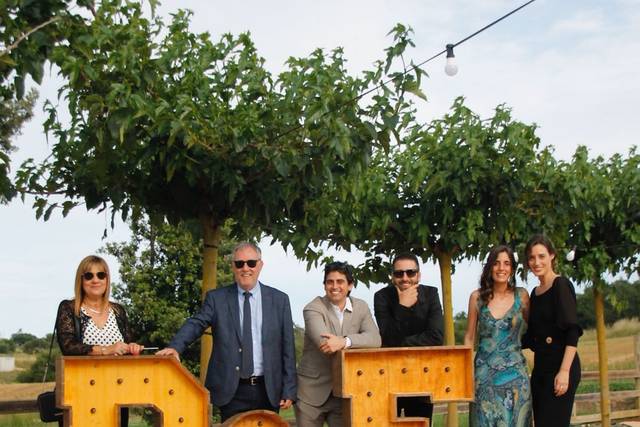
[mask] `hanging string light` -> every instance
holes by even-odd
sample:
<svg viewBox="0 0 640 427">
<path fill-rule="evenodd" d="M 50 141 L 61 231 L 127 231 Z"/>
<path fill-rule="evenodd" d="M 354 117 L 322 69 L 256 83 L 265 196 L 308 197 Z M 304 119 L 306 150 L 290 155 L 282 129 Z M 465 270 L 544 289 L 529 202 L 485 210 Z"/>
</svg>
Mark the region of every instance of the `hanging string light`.
<svg viewBox="0 0 640 427">
<path fill-rule="evenodd" d="M 449 76 L 453 76 L 457 74 L 458 70 L 458 67 L 456 63 L 455 56 L 453 51 L 454 45 L 452 44 L 446 44 L 446 64 L 444 69 L 446 74 Z"/>
</svg>

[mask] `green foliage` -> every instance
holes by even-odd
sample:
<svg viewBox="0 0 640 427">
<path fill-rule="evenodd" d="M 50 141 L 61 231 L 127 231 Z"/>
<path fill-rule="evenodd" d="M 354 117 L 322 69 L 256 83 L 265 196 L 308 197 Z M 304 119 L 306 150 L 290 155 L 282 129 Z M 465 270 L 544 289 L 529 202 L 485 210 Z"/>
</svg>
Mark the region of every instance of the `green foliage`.
<svg viewBox="0 0 640 427">
<path fill-rule="evenodd" d="M 31 119 L 33 107 L 37 98 L 37 91 L 31 90 L 27 96 L 19 100 L 15 100 L 7 98 L 8 94 L 3 87 L 0 87 L 0 127 L 0 203 L 5 203 L 15 195 L 16 191 L 9 177 L 10 167 L 10 160 L 9 155 L 15 148 L 11 142 L 12 138 L 20 133 L 21 128 L 24 123 Z"/>
<path fill-rule="evenodd" d="M 121 283 L 113 285 L 115 298 L 126 306 L 130 324 L 137 342 L 146 346 L 165 347 L 186 318 L 197 312 L 201 304 L 202 257 L 200 251 L 202 240 L 197 233 L 197 228 L 188 224 L 170 225 L 164 222 L 155 224 L 143 219 L 131 223 L 132 237 L 131 242 L 119 243 L 108 243 L 104 251 L 117 258 L 120 265 L 119 271 Z M 234 242 L 229 239 L 221 249 L 218 273 L 219 283 L 230 283 L 233 279 L 228 260 L 223 259 L 231 252 Z M 199 344 L 194 344 L 185 351 L 181 357 L 182 362 L 197 376 L 199 369 Z"/>
<path fill-rule="evenodd" d="M 464 336 L 466 332 L 467 324 L 467 316 L 465 312 L 458 312 L 454 317 L 454 331 L 455 341 L 456 345 L 464 345 Z"/>
<path fill-rule="evenodd" d="M 558 209 L 563 209 L 571 220 L 567 225 L 564 242 L 567 248 L 576 247 L 575 261 L 566 264 L 566 272 L 580 282 L 590 282 L 604 290 L 602 278 L 605 273 L 614 274 L 625 272 L 629 275 L 640 270 L 640 197 L 640 157 L 632 147 L 627 157 L 617 154 L 607 160 L 599 157 L 590 161 L 586 147 L 579 147 L 574 155 L 571 163 L 563 163 L 559 169 L 561 178 L 564 182 L 559 195 Z M 609 298 L 615 298 L 613 293 Z"/>
<path fill-rule="evenodd" d="M 46 379 L 46 382 L 55 381 L 55 358 L 61 355 L 57 346 L 54 346 L 52 350 L 51 359 L 48 358 L 48 348 L 44 351 L 38 353 L 36 359 L 29 368 L 19 373 L 16 378 L 16 381 L 22 383 L 33 383 L 42 382 L 47 363 L 49 363 Z"/>
<path fill-rule="evenodd" d="M 15 343 L 10 339 L 6 339 L 2 338 L 0 340 L 0 354 L 9 354 L 14 352 L 16 348 L 16 347 Z"/>
<path fill-rule="evenodd" d="M 295 324 L 294 325 L 294 335 L 295 347 L 296 361 L 300 361 L 302 356 L 304 344 L 304 337 L 305 329 Z"/>
<path fill-rule="evenodd" d="M 331 245 L 349 250 L 352 245 L 365 252 L 367 259 L 359 268 L 359 280 L 384 282 L 390 268 L 386 258 L 396 252 L 410 250 L 425 259 L 435 259 L 438 253 L 449 253 L 454 259 L 483 257 L 493 245 L 503 242 L 516 246 L 551 219 L 545 214 L 552 199 L 543 188 L 545 171 L 554 165 L 549 151 L 538 149 L 539 141 L 534 127 L 514 120 L 506 107 L 499 106 L 492 117 L 484 120 L 467 108 L 459 97 L 445 117 L 424 126 L 413 126 L 403 137 L 400 144 L 388 152 L 377 149 L 367 170 L 323 199 L 307 204 L 305 220 L 287 228 L 295 233 L 287 236 L 286 231 L 276 237 L 292 244 L 298 256 L 312 259 L 317 256 L 313 251 L 313 246 L 327 240 Z"/>
<path fill-rule="evenodd" d="M 37 98 L 37 91 L 32 89 L 25 98 L 25 83 L 30 76 L 38 85 L 43 80 L 45 62 L 49 59 L 54 46 L 63 41 L 63 27 L 71 28 L 83 21 L 76 15 L 68 13 L 68 8 L 73 3 L 65 0 L 45 0 L 33 1 L 3 0 L 0 9 L 0 203 L 4 203 L 15 195 L 16 191 L 9 177 L 9 154 L 12 150 L 11 139 L 18 134 L 23 124 L 31 118 L 33 106 Z M 78 1 L 79 6 L 83 2 Z"/>
<path fill-rule="evenodd" d="M 603 288 L 605 299 L 604 315 L 605 324 L 611 325 L 620 319 L 640 318 L 640 281 L 636 281 L 632 283 L 623 280 L 619 280 Z M 593 295 L 591 286 L 585 288 L 584 293 L 577 295 L 577 308 L 578 322 L 583 329 L 595 328 L 596 324 L 595 313 L 593 307 Z"/>
<path fill-rule="evenodd" d="M 37 83 L 41 83 L 44 72 L 44 64 L 49 57 L 53 48 L 62 38 L 62 28 L 72 17 L 66 12 L 71 2 L 63 0 L 49 0 L 31 1 L 5 0 L 0 10 L 0 76 L 2 80 L 2 87 L 8 89 L 17 99 L 21 99 L 25 91 L 25 81 L 29 75 Z"/>
<path fill-rule="evenodd" d="M 36 340 L 38 339 L 35 335 L 28 333 L 23 332 L 20 328 L 17 332 L 12 334 L 10 338 L 17 346 L 21 346 L 30 341 Z"/>
<path fill-rule="evenodd" d="M 248 34 L 224 34 L 215 42 L 208 33 L 196 34 L 189 32 L 190 12 L 178 11 L 167 26 L 157 17 L 146 17 L 139 3 L 114 0 L 101 2 L 93 20 L 86 27 L 76 26 L 66 35 L 70 43 L 57 47 L 52 56 L 67 83 L 61 92 L 69 102 L 70 122 L 59 120 L 56 106 L 50 104 L 46 128 L 55 138 L 51 158 L 40 165 L 27 161 L 18 173 L 19 188 L 42 194 L 35 202 L 37 216 L 47 219 L 56 205 L 65 213 L 82 200 L 89 209 L 108 209 L 125 217 L 144 211 L 177 220 L 205 219 L 218 226 L 228 218 L 235 218 L 234 236 L 252 229 L 256 236 L 287 216 L 304 217 L 303 200 L 315 197 L 343 175 L 361 172 L 369 159 L 372 146 L 388 142 L 389 134 L 400 129 L 399 118 L 409 105 L 404 98 L 406 79 L 398 73 L 390 74 L 394 81 L 383 87 L 368 105 L 356 99 L 369 86 L 380 82 L 388 68 L 407 45 L 406 29 L 396 28 L 397 45 L 362 78 L 348 76 L 341 48 L 328 53 L 318 49 L 305 58 L 289 58 L 285 71 L 274 77 L 267 71 Z M 65 205 L 48 204 L 48 194 L 61 193 L 67 198 Z"/>
<path fill-rule="evenodd" d="M 21 345 L 21 350 L 25 353 L 29 354 L 33 354 L 42 351 L 47 350 L 50 342 L 51 334 L 49 336 L 44 338 L 38 338 L 28 341 Z"/>
</svg>

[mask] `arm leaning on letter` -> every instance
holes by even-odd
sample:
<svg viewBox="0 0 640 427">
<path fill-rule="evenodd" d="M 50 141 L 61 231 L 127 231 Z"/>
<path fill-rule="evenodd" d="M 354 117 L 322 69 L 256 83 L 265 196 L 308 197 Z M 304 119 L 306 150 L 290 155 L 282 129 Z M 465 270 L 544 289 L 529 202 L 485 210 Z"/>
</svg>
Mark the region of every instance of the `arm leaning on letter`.
<svg viewBox="0 0 640 427">
<path fill-rule="evenodd" d="M 200 311 L 188 319 L 177 332 L 167 347 L 175 349 L 177 353 L 182 353 L 186 347 L 201 336 L 206 328 L 210 326 L 214 328 L 217 322 L 217 312 L 215 306 L 214 290 L 208 292 Z"/>
<path fill-rule="evenodd" d="M 349 333 L 347 335 L 351 342 L 351 348 L 376 348 L 381 346 L 381 337 L 377 326 L 374 321 L 370 310 L 366 302 L 360 299 L 352 298 L 354 316 L 359 320 L 359 329 L 358 333 Z"/>
</svg>

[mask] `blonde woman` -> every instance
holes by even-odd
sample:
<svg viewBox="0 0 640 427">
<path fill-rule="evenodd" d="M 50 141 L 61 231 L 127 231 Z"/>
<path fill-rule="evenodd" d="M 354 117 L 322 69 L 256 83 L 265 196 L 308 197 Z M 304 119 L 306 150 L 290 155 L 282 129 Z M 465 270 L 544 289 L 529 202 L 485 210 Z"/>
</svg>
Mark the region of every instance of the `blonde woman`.
<svg viewBox="0 0 640 427">
<path fill-rule="evenodd" d="M 111 355 L 139 354 L 143 347 L 131 341 L 131 336 L 125 311 L 121 305 L 109 301 L 110 285 L 110 277 L 108 265 L 104 259 L 94 255 L 83 258 L 77 269 L 75 280 L 75 299 L 62 301 L 59 306 L 56 322 L 59 345 L 63 355 L 90 355 L 94 356 Z"/>
<path fill-rule="evenodd" d="M 62 301 L 59 306 L 56 320 L 57 340 L 63 355 L 116 356 L 129 354 L 138 355 L 144 347 L 132 341 L 125 310 L 121 305 L 109 301 L 110 287 L 110 277 L 108 265 L 104 259 L 94 255 L 83 258 L 77 269 L 75 280 L 75 299 Z M 121 408 L 120 426 L 128 426 L 128 408 Z"/>
</svg>

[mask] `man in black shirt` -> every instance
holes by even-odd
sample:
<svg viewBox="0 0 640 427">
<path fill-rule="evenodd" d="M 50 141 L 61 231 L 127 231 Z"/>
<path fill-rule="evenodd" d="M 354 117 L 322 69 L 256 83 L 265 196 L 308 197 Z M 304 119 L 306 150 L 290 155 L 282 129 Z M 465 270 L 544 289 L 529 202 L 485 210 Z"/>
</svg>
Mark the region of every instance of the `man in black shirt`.
<svg viewBox="0 0 640 427">
<path fill-rule="evenodd" d="M 393 269 L 391 277 L 392 284 L 376 292 L 374 299 L 374 308 L 375 316 L 380 332 L 382 340 L 382 347 L 438 346 L 443 344 L 443 316 L 437 288 L 420 284 L 419 260 L 413 253 L 403 253 L 396 256 L 392 263 Z M 406 397 L 398 399 L 398 415 L 427 417 L 431 419 L 434 406 L 423 397 Z"/>
</svg>

